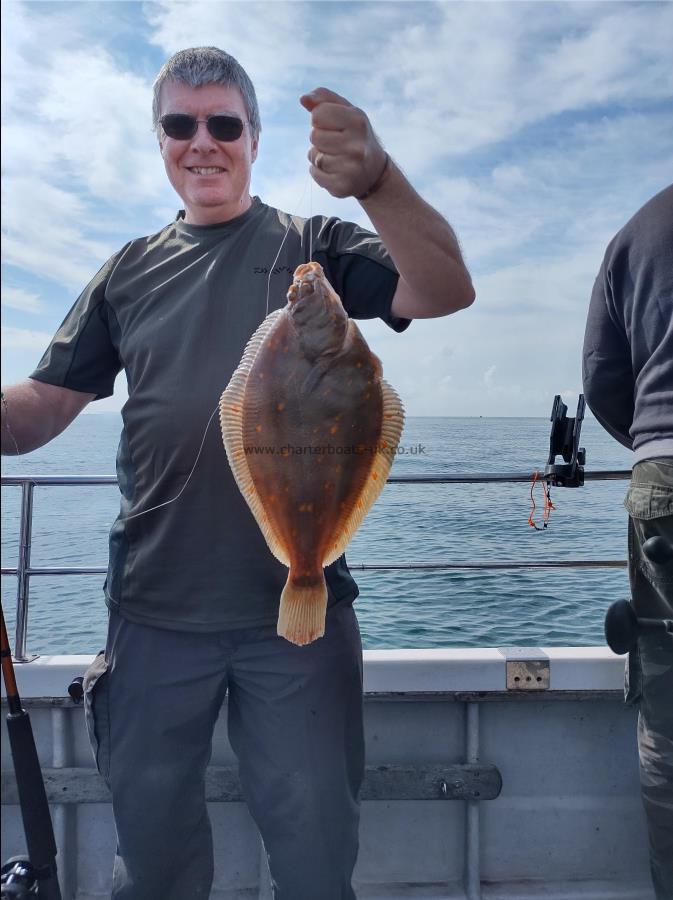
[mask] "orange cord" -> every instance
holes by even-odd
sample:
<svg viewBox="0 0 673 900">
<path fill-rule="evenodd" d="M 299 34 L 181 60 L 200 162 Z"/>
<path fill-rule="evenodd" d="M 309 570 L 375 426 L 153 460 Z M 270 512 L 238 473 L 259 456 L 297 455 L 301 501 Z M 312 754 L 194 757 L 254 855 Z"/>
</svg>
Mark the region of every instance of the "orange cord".
<svg viewBox="0 0 673 900">
<path fill-rule="evenodd" d="M 534 489 L 539 477 L 539 472 L 536 470 L 533 475 L 530 492 L 531 506 L 528 522 L 529 525 L 537 530 L 542 530 L 547 528 L 551 512 L 555 507 L 551 500 L 548 483 L 543 479 L 541 480 L 543 491 L 544 502 L 543 511 L 543 523 L 541 527 L 535 522 L 535 511 L 537 507 L 534 496 Z"/>
</svg>

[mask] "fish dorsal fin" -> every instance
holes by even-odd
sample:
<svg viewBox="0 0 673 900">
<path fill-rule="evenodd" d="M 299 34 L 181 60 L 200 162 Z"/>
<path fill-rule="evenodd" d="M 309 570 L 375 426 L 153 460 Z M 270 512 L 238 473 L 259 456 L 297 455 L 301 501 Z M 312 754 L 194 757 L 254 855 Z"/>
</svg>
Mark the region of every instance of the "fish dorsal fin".
<svg viewBox="0 0 673 900">
<path fill-rule="evenodd" d="M 322 566 L 330 565 L 344 553 L 348 545 L 381 492 L 386 482 L 404 426 L 404 409 L 396 391 L 383 379 L 381 385 L 383 404 L 383 418 L 380 442 L 380 452 L 374 452 L 374 462 L 369 474 L 367 482 L 353 509 L 345 522 L 341 531 L 323 561 Z"/>
<path fill-rule="evenodd" d="M 273 312 L 266 317 L 247 343 L 242 358 L 227 387 L 221 396 L 219 408 L 221 429 L 225 448 L 230 467 L 236 482 L 252 513 L 272 553 L 280 562 L 289 567 L 289 554 L 271 528 L 261 500 L 252 479 L 243 443 L 243 413 L 246 387 L 249 374 L 259 351 L 263 343 L 283 313 L 283 308 Z"/>
</svg>

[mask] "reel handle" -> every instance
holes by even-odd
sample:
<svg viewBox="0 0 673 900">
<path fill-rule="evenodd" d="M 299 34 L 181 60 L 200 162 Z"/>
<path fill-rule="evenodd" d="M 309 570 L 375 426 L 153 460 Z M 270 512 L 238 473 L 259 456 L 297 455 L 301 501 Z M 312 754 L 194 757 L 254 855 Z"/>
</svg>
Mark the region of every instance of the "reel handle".
<svg viewBox="0 0 673 900">
<path fill-rule="evenodd" d="M 638 618 L 628 600 L 620 600 L 613 603 L 609 608 L 606 615 L 604 628 L 606 641 L 611 650 L 618 655 L 623 655 L 635 648 L 639 636 L 646 631 L 661 631 L 673 634 L 673 619 L 657 618 Z"/>
<path fill-rule="evenodd" d="M 606 642 L 612 651 L 620 656 L 635 648 L 639 636 L 644 632 L 660 631 L 673 634 L 673 618 L 641 618 L 637 617 L 632 605 L 626 600 L 618 600 L 610 606 L 606 614 L 604 626 Z M 642 544 L 643 555 L 654 565 L 663 565 L 673 560 L 673 545 L 662 536 L 658 535 L 649 538 Z"/>
<path fill-rule="evenodd" d="M 67 691 L 74 703 L 78 704 L 82 702 L 84 693 L 83 688 L 83 676 L 77 676 L 72 680 L 67 689 Z"/>
</svg>

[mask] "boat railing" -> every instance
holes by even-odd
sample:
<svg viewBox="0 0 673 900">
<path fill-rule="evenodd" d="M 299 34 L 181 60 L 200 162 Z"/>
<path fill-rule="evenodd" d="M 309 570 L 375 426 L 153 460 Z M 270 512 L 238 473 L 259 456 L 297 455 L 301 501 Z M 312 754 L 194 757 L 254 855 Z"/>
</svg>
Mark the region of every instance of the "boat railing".
<svg viewBox="0 0 673 900">
<path fill-rule="evenodd" d="M 558 811 L 553 810 L 559 821 L 569 821 L 575 810 L 576 757 L 555 746 L 558 729 L 550 732 L 555 737 L 542 740 L 540 706 L 556 700 L 554 718 L 568 724 L 564 733 L 583 746 L 595 733 L 599 752 L 588 754 L 597 766 L 595 783 L 602 783 L 601 747 L 624 779 L 637 769 L 630 743 L 614 739 L 625 732 L 622 721 L 605 728 L 607 709 L 621 708 L 621 690 L 616 688 L 622 675 L 598 648 L 538 648 L 370 651 L 364 674 L 374 719 L 387 741 L 371 741 L 361 799 L 371 802 L 365 829 L 390 828 L 390 806 L 399 817 L 398 801 L 464 800 L 464 841 L 455 845 L 461 859 L 451 868 L 451 879 L 462 874 L 464 897 L 480 900 L 485 861 L 483 833 L 493 837 L 511 834 L 511 819 L 518 820 L 515 839 L 516 848 L 538 848 L 535 818 L 520 815 L 532 798 L 516 771 L 532 766 L 540 774 L 541 791 L 549 791 L 549 772 L 559 773 L 567 756 L 569 767 L 563 770 L 564 788 Z M 83 766 L 73 748 L 85 738 L 78 707 L 54 687 L 81 675 L 85 656 L 42 659 L 20 672 L 26 676 L 26 693 L 35 715 L 51 721 L 52 758 L 43 770 L 61 859 L 75 862 L 59 865 L 64 896 L 79 895 L 80 876 L 84 882 L 88 869 L 80 869 L 76 859 L 91 856 L 91 808 L 110 802 L 105 782 L 91 766 Z M 105 566 L 34 567 L 30 562 L 34 488 L 46 486 L 116 485 L 116 477 L 4 476 L 1 485 L 22 488 L 18 561 L 16 567 L 2 568 L 2 575 L 17 575 L 16 662 L 25 662 L 30 579 L 37 575 L 105 574 Z M 521 569 L 523 568 L 626 567 L 626 561 L 610 559 L 388 562 L 349 563 L 351 570 L 403 569 L 404 570 Z M 425 751 L 419 757 L 407 755 L 406 735 L 396 744 L 400 703 L 426 700 L 431 710 L 422 719 L 431 724 Z M 536 473 L 400 475 L 388 479 L 391 484 L 530 483 Z M 210 767 L 205 788 L 208 801 L 242 801 L 236 765 L 229 765 L 225 753 Z M 502 721 L 513 704 L 517 707 L 515 726 L 520 732 L 524 721 L 535 721 L 537 730 L 531 761 L 530 747 L 522 746 L 522 738 L 502 743 Z M 615 818 L 614 806 L 609 807 L 610 823 L 616 818 L 623 831 L 620 846 L 631 848 L 645 829 L 633 816 L 631 806 Z M 16 781 L 11 770 L 2 770 L 3 804 L 18 804 Z M 258 899 L 272 896 L 264 851 L 259 852 Z M 630 471 L 585 471 L 585 481 L 629 479 Z M 611 804 L 621 801 L 620 789 L 611 776 L 605 787 Z M 577 714 L 571 701 L 593 700 L 593 715 Z M 380 839 L 371 841 L 366 864 L 375 867 Z M 570 838 L 564 844 L 571 859 L 591 856 L 584 845 L 577 858 Z M 483 804 L 500 796 L 504 780 L 507 786 L 502 805 Z M 563 896 L 582 897 L 585 882 Z M 457 729 L 456 745 L 446 743 L 449 729 Z M 427 718 L 438 703 L 441 707 L 438 718 Z M 241 859 L 250 854 L 242 836 Z M 443 880 L 440 890 L 458 896 Z M 571 824 L 572 835 L 586 833 Z M 106 846 L 102 838 L 93 841 L 93 846 Z M 593 847 L 596 857 L 603 861 L 600 848 Z M 541 809 L 551 798 L 540 796 Z M 239 825 L 226 835 L 239 834 Z M 550 665 L 554 667 L 553 681 L 549 677 Z"/>
<path fill-rule="evenodd" d="M 15 662 L 22 663 L 32 659 L 27 654 L 27 637 L 30 579 L 37 576 L 60 576 L 106 574 L 107 566 L 31 566 L 31 556 L 34 490 L 39 486 L 74 486 L 117 485 L 118 479 L 114 476 L 2 476 L 1 485 L 21 487 L 20 531 L 17 566 L 1 568 L 1 575 L 17 576 L 16 615 L 14 652 Z M 349 561 L 349 569 L 358 571 L 381 570 L 419 570 L 449 571 L 454 570 L 572 568 L 626 568 L 626 560 L 592 559 L 559 560 L 555 559 L 531 560 L 460 561 L 443 560 L 396 563 L 382 561 L 363 563 Z M 403 485 L 418 484 L 457 484 L 530 483 L 536 477 L 544 477 L 541 472 L 395 475 L 388 478 L 386 483 Z M 630 478 L 631 470 L 597 470 L 584 472 L 584 481 L 610 481 Z"/>
</svg>

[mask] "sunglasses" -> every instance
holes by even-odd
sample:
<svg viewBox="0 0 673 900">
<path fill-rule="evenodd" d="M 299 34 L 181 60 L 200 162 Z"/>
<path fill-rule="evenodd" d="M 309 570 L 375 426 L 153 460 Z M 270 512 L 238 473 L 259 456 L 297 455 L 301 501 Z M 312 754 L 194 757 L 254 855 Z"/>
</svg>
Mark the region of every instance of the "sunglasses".
<svg viewBox="0 0 673 900">
<path fill-rule="evenodd" d="M 198 129 L 198 124 L 204 121 L 211 136 L 219 141 L 232 142 L 238 139 L 243 134 L 244 122 L 237 116 L 221 114 L 210 115 L 205 119 L 198 119 L 192 115 L 180 113 L 174 113 L 161 116 L 160 123 L 165 134 L 170 138 L 177 140 L 188 140 L 194 137 Z"/>
</svg>

